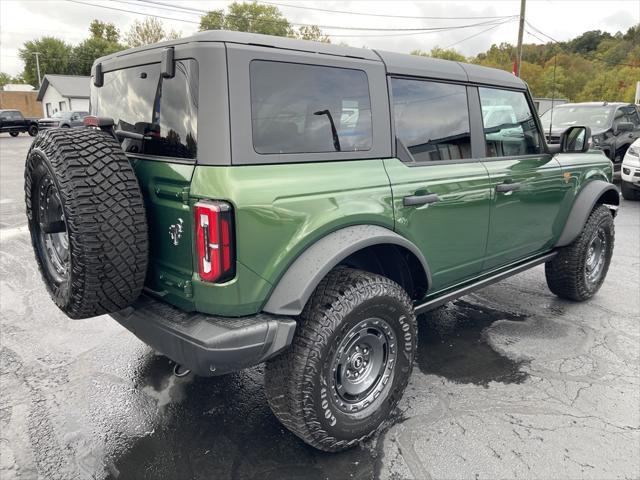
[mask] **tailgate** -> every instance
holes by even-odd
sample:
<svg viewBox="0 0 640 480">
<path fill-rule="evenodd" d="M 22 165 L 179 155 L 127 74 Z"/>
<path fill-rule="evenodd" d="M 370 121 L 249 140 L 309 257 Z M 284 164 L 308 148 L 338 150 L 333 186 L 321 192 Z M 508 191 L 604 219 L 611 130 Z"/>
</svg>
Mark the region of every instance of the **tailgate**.
<svg viewBox="0 0 640 480">
<path fill-rule="evenodd" d="M 150 253 L 148 274 L 145 286 L 171 303 L 186 310 L 193 310 L 193 292 L 192 288 L 193 262 L 193 217 L 189 203 L 189 187 L 194 168 L 194 164 L 171 163 L 137 158 L 133 158 L 132 162 L 143 192 L 148 221 Z"/>
</svg>

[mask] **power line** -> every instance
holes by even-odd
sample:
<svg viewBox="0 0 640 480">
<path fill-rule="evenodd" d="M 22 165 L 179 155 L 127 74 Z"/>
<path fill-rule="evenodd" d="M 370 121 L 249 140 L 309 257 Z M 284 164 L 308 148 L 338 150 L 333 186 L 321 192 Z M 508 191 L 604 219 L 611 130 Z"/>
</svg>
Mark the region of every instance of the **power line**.
<svg viewBox="0 0 640 480">
<path fill-rule="evenodd" d="M 297 5 L 285 4 L 267 1 L 260 1 L 260 3 L 276 6 L 324 12 L 331 13 L 336 13 L 352 15 L 378 17 L 391 18 L 414 19 L 445 20 L 453 20 L 462 19 L 466 20 L 471 19 L 495 19 L 508 18 L 512 16 L 469 16 L 453 17 L 431 16 L 420 16 L 398 15 L 379 14 L 373 13 L 347 11 L 339 10 L 335 10 L 313 7 L 309 7 Z"/>
<path fill-rule="evenodd" d="M 496 28 L 502 25 L 504 25 L 513 21 L 515 19 L 509 19 L 507 20 L 502 22 L 494 25 L 477 33 L 474 34 L 463 39 L 443 47 L 445 50 L 471 39 Z"/>
<path fill-rule="evenodd" d="M 423 33 L 453 30 L 493 24 L 494 21 L 479 22 L 474 24 L 434 27 L 404 28 L 357 27 L 330 25 L 319 25 L 304 23 L 291 22 L 287 21 L 290 25 L 301 26 L 316 26 L 322 29 L 335 30 L 341 30 L 370 31 L 375 32 L 379 31 L 388 32 L 411 32 L 409 34 L 418 34 Z M 195 24 L 199 24 L 200 22 L 177 18 L 133 11 L 122 9 L 116 7 L 89 3 L 79 0 L 66 0 L 70 2 L 112 10 L 121 11 L 129 13 L 185 22 Z M 338 37 L 381 36 L 396 36 L 394 35 L 341 35 L 324 33 L 325 35 Z M 255 19 L 256 21 L 270 23 L 281 23 L 277 20 L 265 19 Z M 246 18 L 246 17 L 229 14 L 224 17 L 239 18 Z M 150 2 L 150 0 L 139 0 L 145 3 Z M 156 4 L 160 2 L 152 2 Z"/>
<path fill-rule="evenodd" d="M 180 19 L 173 17 L 162 16 L 160 15 L 137 12 L 130 10 L 121 9 L 116 7 L 97 4 L 88 3 L 78 0 L 66 0 L 73 3 L 74 3 L 92 7 L 97 7 L 110 10 L 114 10 L 132 14 L 143 15 L 143 16 L 159 18 L 165 19 L 169 20 L 180 21 L 193 24 L 199 24 L 199 22 L 190 20 Z"/>
</svg>

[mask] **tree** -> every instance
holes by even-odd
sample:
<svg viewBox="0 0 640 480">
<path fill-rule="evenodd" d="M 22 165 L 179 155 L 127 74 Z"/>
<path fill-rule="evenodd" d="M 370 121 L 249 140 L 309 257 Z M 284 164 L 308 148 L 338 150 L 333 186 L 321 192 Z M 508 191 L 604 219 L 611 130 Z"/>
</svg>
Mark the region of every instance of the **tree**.
<svg viewBox="0 0 640 480">
<path fill-rule="evenodd" d="M 155 17 L 148 17 L 143 21 L 136 20 L 129 31 L 126 35 L 125 39 L 127 46 L 131 48 L 156 43 L 161 41 L 179 38 L 180 33 L 173 30 L 166 32 L 161 21 Z"/>
<path fill-rule="evenodd" d="M 279 10 L 277 7 L 268 5 L 259 4 L 255 1 L 251 3 L 242 3 L 234 2 L 228 6 L 228 14 L 221 9 L 211 11 L 201 17 L 200 26 L 200 31 L 209 30 L 218 30 L 222 29 L 236 31 L 258 33 L 279 36 L 294 36 L 294 32 L 289 22 Z"/>
<path fill-rule="evenodd" d="M 70 73 L 77 75 L 90 75 L 92 65 L 97 58 L 125 49 L 126 48 L 118 43 L 109 41 L 102 38 L 97 38 L 93 37 L 85 40 L 73 48 L 70 65 Z"/>
<path fill-rule="evenodd" d="M 103 22 L 95 19 L 90 23 L 89 30 L 91 34 L 91 38 L 96 39 L 100 39 L 105 40 L 111 43 L 118 43 L 120 35 L 120 33 L 115 24 L 111 23 Z"/>
<path fill-rule="evenodd" d="M 466 62 L 467 60 L 465 56 L 458 52 L 454 49 L 446 49 L 435 46 L 428 53 L 421 50 L 414 50 L 410 53 L 413 55 L 429 57 L 455 61 Z"/>
<path fill-rule="evenodd" d="M 6 85 L 8 84 L 17 83 L 23 83 L 22 79 L 19 77 L 15 77 L 11 75 L 4 72 L 0 72 L 0 89 Z"/>
<path fill-rule="evenodd" d="M 300 39 L 307 40 L 317 41 L 325 43 L 331 43 L 329 37 L 323 34 L 320 28 L 316 25 L 311 25 L 307 26 L 300 26 L 295 36 Z"/>
<path fill-rule="evenodd" d="M 70 63 L 72 51 L 72 46 L 59 39 L 52 37 L 43 37 L 37 40 L 27 41 L 19 51 L 19 55 L 24 63 L 23 77 L 26 83 L 36 86 L 40 85 L 37 74 L 37 70 L 35 53 L 39 53 L 40 72 L 43 78 L 45 74 L 70 74 Z"/>
</svg>

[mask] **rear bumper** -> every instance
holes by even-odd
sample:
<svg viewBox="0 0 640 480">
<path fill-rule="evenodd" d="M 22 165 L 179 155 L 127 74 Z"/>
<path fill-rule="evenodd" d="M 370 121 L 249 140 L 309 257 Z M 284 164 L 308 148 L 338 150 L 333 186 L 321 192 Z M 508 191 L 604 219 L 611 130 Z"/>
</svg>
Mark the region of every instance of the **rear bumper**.
<svg viewBox="0 0 640 480">
<path fill-rule="evenodd" d="M 296 325 L 294 318 L 261 313 L 252 316 L 235 318 L 206 315 L 199 313 L 186 313 L 164 302 L 143 294 L 133 305 L 111 316 L 140 339 L 175 362 L 201 376 L 209 376 L 220 375 L 255 365 L 275 356 L 291 344 Z"/>
</svg>

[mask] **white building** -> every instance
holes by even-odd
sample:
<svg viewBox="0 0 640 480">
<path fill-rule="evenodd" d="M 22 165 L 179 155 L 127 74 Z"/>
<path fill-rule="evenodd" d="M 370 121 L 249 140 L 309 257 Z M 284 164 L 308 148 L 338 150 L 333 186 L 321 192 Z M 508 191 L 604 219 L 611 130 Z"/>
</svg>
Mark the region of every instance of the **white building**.
<svg viewBox="0 0 640 480">
<path fill-rule="evenodd" d="M 26 84 L 5 84 L 3 88 L 1 89 L 4 91 L 32 91 L 36 89 L 31 85 L 27 84 Z"/>
<path fill-rule="evenodd" d="M 59 111 L 89 111 L 90 83 L 90 77 L 86 76 L 58 75 L 45 75 L 38 93 L 37 100 L 42 102 L 45 115 L 47 118 Z"/>
</svg>

